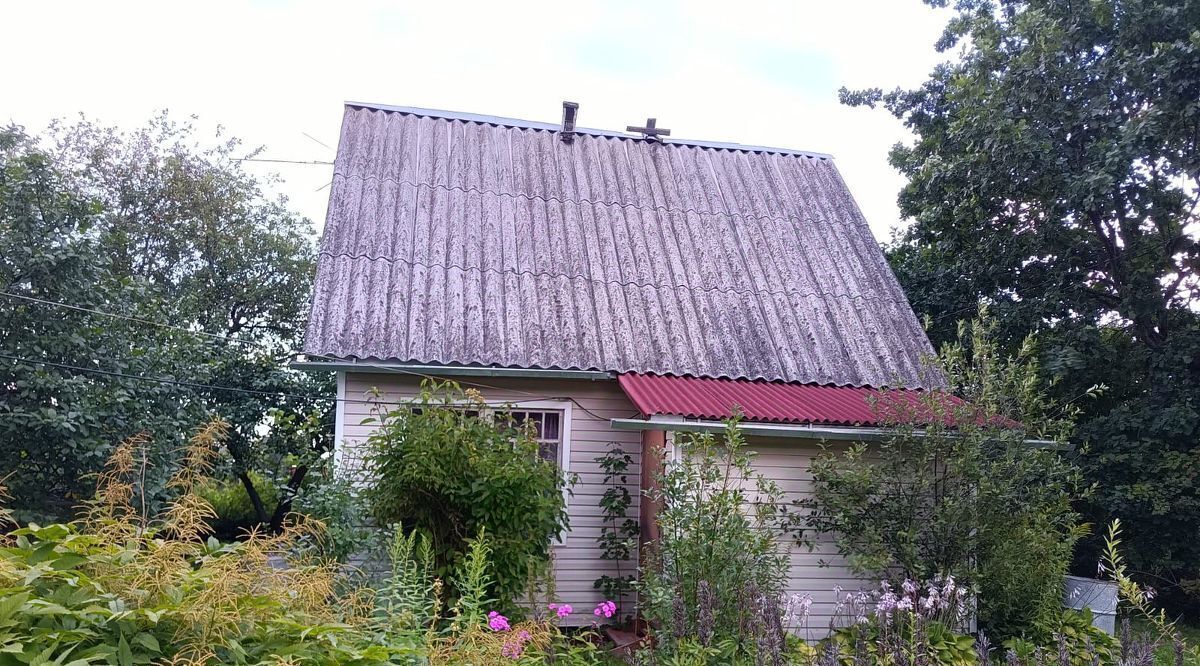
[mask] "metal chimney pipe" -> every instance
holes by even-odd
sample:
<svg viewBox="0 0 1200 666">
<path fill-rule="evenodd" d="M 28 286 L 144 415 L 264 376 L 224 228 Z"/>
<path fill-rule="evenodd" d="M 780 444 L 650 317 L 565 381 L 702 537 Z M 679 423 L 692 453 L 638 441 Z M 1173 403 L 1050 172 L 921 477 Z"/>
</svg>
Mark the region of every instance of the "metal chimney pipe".
<svg viewBox="0 0 1200 666">
<path fill-rule="evenodd" d="M 562 128 L 560 134 L 560 139 L 565 143 L 571 144 L 576 134 L 576 120 L 579 104 L 574 102 L 563 101 L 563 113 Z"/>
</svg>

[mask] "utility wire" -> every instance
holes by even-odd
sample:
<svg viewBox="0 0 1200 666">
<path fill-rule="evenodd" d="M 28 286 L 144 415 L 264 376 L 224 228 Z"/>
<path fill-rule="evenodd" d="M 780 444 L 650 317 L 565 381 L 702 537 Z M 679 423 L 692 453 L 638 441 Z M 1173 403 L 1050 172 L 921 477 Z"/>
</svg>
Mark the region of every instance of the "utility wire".
<svg viewBox="0 0 1200 666">
<path fill-rule="evenodd" d="M 352 404 L 379 404 L 380 401 L 330 398 L 322 396 L 251 390 L 135 375 L 28 359 L 0 354 L 0 356 L 30 363 L 37 363 L 72 370 L 117 376 L 146 381 L 158 381 L 197 388 L 317 400 L 335 400 Z M 268 349 L 266 345 L 257 341 L 240 339 L 191 329 L 139 317 L 102 311 L 96 309 L 7 292 L 0 290 L 0 296 L 6 296 L 46 305 L 64 308 L 202 336 L 226 342 L 250 345 Z M 531 396 L 529 400 L 507 401 L 513 404 L 543 400 L 567 400 L 586 413 L 600 420 L 609 419 L 590 410 L 576 399 L 570 396 L 554 397 L 510 387 L 502 387 L 476 382 L 454 380 L 459 385 Z M 367 362 L 359 362 L 357 366 L 398 374 L 418 377 L 434 381 L 442 379 L 435 375 L 393 366 L 380 365 Z M 305 355 L 314 359 L 338 362 L 339 358 L 321 355 Z"/>
<path fill-rule="evenodd" d="M 190 388 L 274 397 L 285 397 L 309 400 L 322 400 L 355 404 L 381 405 L 382 401 L 292 393 L 279 391 L 266 391 L 208 384 L 181 380 L 165 377 L 154 377 L 97 368 L 92 368 L 22 357 L 0 352 L 0 357 L 23 363 L 52 367 L 80 373 L 109 376 L 139 381 L 173 385 Z M 528 400 L 509 401 L 510 404 L 518 405 L 536 400 Z M 541 400 L 558 398 L 537 398 Z"/>
<path fill-rule="evenodd" d="M 335 162 L 312 160 L 313 161 L 280 159 L 256 158 L 234 158 L 234 161 L 247 162 L 274 163 L 290 164 L 309 165 L 333 165 Z"/>
<path fill-rule="evenodd" d="M 164 323 L 133 316 L 107 312 L 87 307 L 42 299 L 30 296 L 18 294 L 6 291 L 0 291 L 0 295 L 32 302 L 119 319 L 127 320 L 191 334 L 231 343 L 254 345 L 262 345 L 255 341 L 242 339 Z"/>
</svg>

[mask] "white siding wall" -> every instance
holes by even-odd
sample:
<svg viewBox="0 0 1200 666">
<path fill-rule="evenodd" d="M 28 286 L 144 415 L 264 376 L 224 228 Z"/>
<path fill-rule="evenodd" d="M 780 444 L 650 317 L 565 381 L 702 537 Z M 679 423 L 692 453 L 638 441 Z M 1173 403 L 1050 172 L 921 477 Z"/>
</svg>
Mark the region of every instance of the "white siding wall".
<svg viewBox="0 0 1200 666">
<path fill-rule="evenodd" d="M 484 384 L 495 388 L 480 388 L 488 402 L 574 399 L 570 425 L 570 471 L 580 477 L 567 506 L 572 530 L 554 550 L 558 598 L 576 608 L 575 623 L 585 624 L 591 621 L 590 610 L 602 599 L 592 586 L 594 580 L 603 574 L 618 575 L 613 563 L 601 560 L 596 542 L 603 521 L 598 502 L 604 491 L 603 474 L 594 459 L 604 454 L 616 442 L 635 459 L 628 473 L 628 488 L 634 499 L 628 515 L 636 519 L 638 514 L 640 433 L 611 430 L 608 419 L 632 417 L 637 411 L 613 381 L 540 379 L 466 378 L 462 381 Z M 810 594 L 814 600 L 807 634 L 814 638 L 825 635 L 835 607 L 834 586 L 853 591 L 872 584 L 851 574 L 827 537 L 817 541 L 815 550 L 794 546 L 790 548 L 789 594 Z M 397 374 L 348 373 L 345 379 L 345 410 L 338 456 L 343 469 L 354 467 L 361 454 L 360 446 L 372 427 L 361 422 L 370 416 L 370 405 L 359 402 L 377 389 L 386 404 L 395 404 L 418 394 L 420 378 Z M 810 462 L 820 449 L 814 441 L 757 437 L 749 443 L 756 452 L 755 468 L 779 483 L 789 502 L 811 494 Z M 636 571 L 636 558 L 622 565 L 622 575 Z"/>
</svg>

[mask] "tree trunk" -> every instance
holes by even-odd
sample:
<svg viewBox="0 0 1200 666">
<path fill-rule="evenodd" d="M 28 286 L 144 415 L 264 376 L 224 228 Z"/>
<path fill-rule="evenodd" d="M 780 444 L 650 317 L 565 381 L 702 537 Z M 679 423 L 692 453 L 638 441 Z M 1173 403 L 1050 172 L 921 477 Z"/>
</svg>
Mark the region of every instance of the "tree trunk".
<svg viewBox="0 0 1200 666">
<path fill-rule="evenodd" d="M 297 496 L 308 469 L 306 465 L 299 465 L 294 468 L 278 504 L 271 518 L 269 527 L 273 535 L 282 532 L 284 519 L 291 512 L 293 500 Z"/>
<path fill-rule="evenodd" d="M 239 472 L 238 477 L 241 481 L 247 493 L 254 508 L 256 516 L 256 520 L 261 524 L 267 522 L 267 514 L 261 498 L 258 493 L 248 472 Z"/>
</svg>

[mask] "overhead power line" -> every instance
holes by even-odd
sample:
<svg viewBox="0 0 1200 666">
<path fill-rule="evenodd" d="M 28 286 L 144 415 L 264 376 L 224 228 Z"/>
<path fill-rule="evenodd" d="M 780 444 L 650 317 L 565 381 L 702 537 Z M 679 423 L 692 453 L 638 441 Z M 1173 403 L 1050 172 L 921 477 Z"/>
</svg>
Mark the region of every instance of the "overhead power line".
<svg viewBox="0 0 1200 666">
<path fill-rule="evenodd" d="M 0 353 L 0 357 L 75 371 L 121 377 L 142 381 L 153 381 L 195 388 L 316 400 L 333 400 L 350 404 L 378 404 L 382 401 L 341 398 L 280 392 L 258 391 L 164 378 L 157 378 L 50 362 L 7 355 Z M 205 337 L 225 342 L 249 345 L 272 351 L 268 346 L 260 342 L 205 332 L 134 316 L 121 314 L 4 291 L 0 291 L 0 295 L 42 304 L 109 317 Z M 506 401 L 513 404 L 546 400 L 567 400 L 584 412 L 598 419 L 608 420 L 589 409 L 575 398 L 568 396 L 550 396 L 514 388 L 456 379 L 458 385 L 530 396 L 528 400 Z M 435 375 L 399 367 L 359 361 L 358 366 L 390 373 L 417 377 L 436 381 L 443 379 Z M 318 355 L 305 355 L 317 360 L 340 361 L 337 357 Z"/>
<path fill-rule="evenodd" d="M 134 316 L 107 312 L 88 307 L 47 300 L 25 295 L 17 294 L 6 291 L 0 291 L 0 295 L 31 302 L 84 312 L 112 318 L 121 319 L 155 326 L 163 328 L 232 343 L 254 345 L 262 345 L 256 341 L 247 340 L 169 324 Z"/>
<path fill-rule="evenodd" d="M 234 161 L 249 162 L 272 163 L 308 165 L 333 165 L 335 162 L 326 161 L 312 160 L 308 161 L 304 160 L 273 159 L 263 158 L 235 158 Z"/>
</svg>

